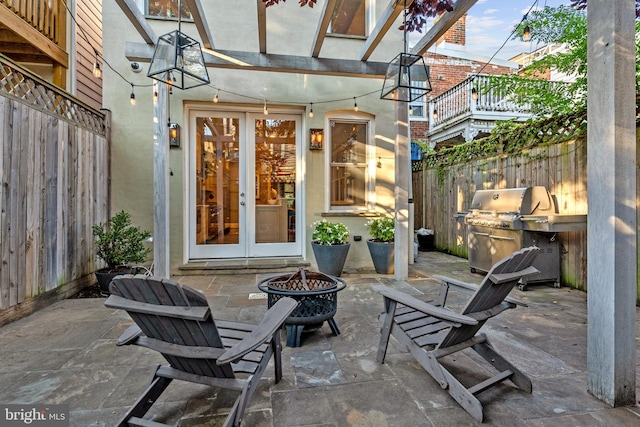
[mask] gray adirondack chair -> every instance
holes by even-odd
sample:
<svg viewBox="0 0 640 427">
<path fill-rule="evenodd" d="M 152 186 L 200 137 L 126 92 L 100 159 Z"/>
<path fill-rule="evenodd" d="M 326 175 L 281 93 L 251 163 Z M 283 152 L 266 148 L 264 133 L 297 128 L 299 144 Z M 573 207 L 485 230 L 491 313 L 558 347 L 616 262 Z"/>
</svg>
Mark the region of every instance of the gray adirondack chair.
<svg viewBox="0 0 640 427">
<path fill-rule="evenodd" d="M 477 421 L 483 422 L 483 408 L 476 395 L 508 379 L 525 392 L 532 393 L 532 385 L 530 379 L 496 352 L 489 342 L 485 334 L 478 332 L 487 320 L 510 308 L 525 304 L 507 296 L 521 278 L 539 272 L 532 265 L 538 250 L 533 246 L 516 252 L 494 265 L 479 286 L 443 276 L 433 276 L 441 282 L 441 289 L 437 301 L 429 303 L 421 301 L 405 293 L 380 285 L 372 288 L 383 295 L 385 310 L 381 315 L 382 330 L 377 356 L 377 361 L 383 364 L 391 334 L 404 345 L 429 374 Z M 471 387 L 467 387 L 440 363 L 439 359 L 470 347 L 491 364 L 498 373 Z M 459 315 L 445 307 L 447 295 L 450 288 L 473 294 Z"/>
<path fill-rule="evenodd" d="M 206 298 L 199 292 L 170 280 L 141 275 L 123 275 L 115 278 L 110 285 L 111 295 L 104 304 L 108 307 L 126 310 L 135 322 L 118 340 L 117 345 L 137 345 L 159 351 L 168 362 L 168 366 L 154 366 L 152 379 L 144 392 L 118 424 L 119 426 L 136 425 L 161 425 L 142 418 L 174 379 L 234 390 L 239 394 L 223 426 L 240 426 L 245 410 L 272 355 L 274 359 L 276 383 L 282 377 L 280 331 L 284 322 L 297 305 L 297 301 L 285 297 L 269 309 L 259 325 L 214 320 Z"/>
</svg>

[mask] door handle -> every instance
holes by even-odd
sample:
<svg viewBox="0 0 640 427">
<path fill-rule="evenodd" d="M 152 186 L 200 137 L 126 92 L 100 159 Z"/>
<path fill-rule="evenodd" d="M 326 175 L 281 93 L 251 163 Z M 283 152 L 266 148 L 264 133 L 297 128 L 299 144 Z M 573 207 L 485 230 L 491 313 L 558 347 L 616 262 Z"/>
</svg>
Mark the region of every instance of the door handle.
<svg viewBox="0 0 640 427">
<path fill-rule="evenodd" d="M 244 193 L 240 193 L 240 196 L 243 197 L 246 195 Z"/>
<path fill-rule="evenodd" d="M 244 206 L 245 204 L 244 200 L 243 202 L 242 200 L 240 203 L 241 206 Z"/>
</svg>

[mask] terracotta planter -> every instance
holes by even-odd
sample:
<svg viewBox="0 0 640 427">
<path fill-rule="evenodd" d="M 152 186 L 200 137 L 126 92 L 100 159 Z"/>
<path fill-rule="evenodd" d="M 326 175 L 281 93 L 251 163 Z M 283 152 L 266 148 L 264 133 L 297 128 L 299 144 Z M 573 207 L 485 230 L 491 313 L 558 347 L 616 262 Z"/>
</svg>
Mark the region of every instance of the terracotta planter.
<svg viewBox="0 0 640 427">
<path fill-rule="evenodd" d="M 323 245 L 312 243 L 313 252 L 320 272 L 333 276 L 341 276 L 342 272 L 350 246 L 350 243 L 342 245 Z"/>
<path fill-rule="evenodd" d="M 369 250 L 376 272 L 380 274 L 394 274 L 394 242 L 378 242 L 367 239 L 367 243 Z"/>
</svg>

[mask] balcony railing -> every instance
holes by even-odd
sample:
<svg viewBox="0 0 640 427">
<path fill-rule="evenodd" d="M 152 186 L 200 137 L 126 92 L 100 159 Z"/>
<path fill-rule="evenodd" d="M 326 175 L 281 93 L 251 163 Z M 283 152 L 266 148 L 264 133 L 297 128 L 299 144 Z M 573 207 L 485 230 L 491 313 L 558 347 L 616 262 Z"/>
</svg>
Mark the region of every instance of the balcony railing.
<svg viewBox="0 0 640 427">
<path fill-rule="evenodd" d="M 496 76 L 478 75 L 469 78 L 432 99 L 429 103 L 429 135 L 432 141 L 440 142 L 450 138 L 462 136 L 467 141 L 472 139 L 480 132 L 489 132 L 496 121 L 513 119 L 524 120 L 532 116 L 529 105 L 514 102 L 513 97 L 499 89 L 491 87 L 491 80 Z M 474 88 L 476 94 L 474 98 Z"/>
<path fill-rule="evenodd" d="M 4 5 L 54 43 L 60 45 L 64 38 L 66 15 L 66 10 L 62 0 L 51 0 L 47 1 L 39 0 L 0 0 L 0 4 Z"/>
</svg>

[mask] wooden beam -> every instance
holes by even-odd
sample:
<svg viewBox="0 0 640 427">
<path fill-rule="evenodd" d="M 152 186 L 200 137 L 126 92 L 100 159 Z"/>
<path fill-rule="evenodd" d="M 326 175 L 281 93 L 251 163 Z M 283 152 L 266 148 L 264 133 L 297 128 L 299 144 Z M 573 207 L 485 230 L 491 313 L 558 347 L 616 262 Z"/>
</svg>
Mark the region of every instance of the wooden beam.
<svg viewBox="0 0 640 427">
<path fill-rule="evenodd" d="M 257 4 L 257 23 L 258 27 L 259 47 L 259 52 L 265 54 L 267 51 L 266 28 L 266 7 L 265 3 L 261 0 L 256 0 Z"/>
<path fill-rule="evenodd" d="M 379 20 L 373 30 L 368 37 L 358 57 L 361 60 L 366 61 L 377 47 L 387 32 L 404 9 L 404 3 L 396 0 L 392 0 L 382 14 Z M 407 3 L 407 7 L 413 3 L 413 0 L 409 0 Z"/>
<path fill-rule="evenodd" d="M 337 3 L 337 0 L 327 0 L 324 4 L 321 17 L 314 38 L 311 56 L 315 58 L 319 56 L 320 51 L 325 38 L 330 21 Z"/>
<path fill-rule="evenodd" d="M 203 44 L 204 48 L 209 49 L 215 49 L 209 26 L 206 19 L 200 0 L 185 0 L 186 3 L 190 11 L 195 24 Z"/>
<path fill-rule="evenodd" d="M 246 70 L 337 76 L 372 78 L 380 79 L 384 77 L 388 64 L 384 62 L 368 62 L 364 61 L 326 58 L 313 58 L 309 57 L 277 54 L 262 54 L 255 52 L 217 50 L 213 51 L 203 51 L 206 67 Z M 127 60 L 141 62 L 150 62 L 153 55 L 153 47 L 139 43 L 126 42 L 125 53 Z"/>
<path fill-rule="evenodd" d="M 0 20 L 5 26 L 9 28 L 26 42 L 33 46 L 37 49 L 42 52 L 58 64 L 66 68 L 68 67 L 68 53 L 63 49 L 30 25 L 30 24 L 23 20 L 16 14 L 9 9 L 4 5 L 0 3 Z"/>
<path fill-rule="evenodd" d="M 155 45 L 158 38 L 152 28 L 148 24 L 145 18 L 139 10 L 133 0 L 115 0 L 118 5 L 125 14 L 134 27 L 142 37 L 145 42 L 150 45 Z"/>
<path fill-rule="evenodd" d="M 422 55 L 438 40 L 444 35 L 446 31 L 466 13 L 478 0 L 457 0 L 453 6 L 453 10 L 444 14 L 438 21 L 420 40 L 411 50 L 411 53 L 417 55 Z"/>
</svg>

